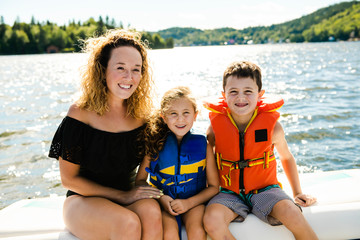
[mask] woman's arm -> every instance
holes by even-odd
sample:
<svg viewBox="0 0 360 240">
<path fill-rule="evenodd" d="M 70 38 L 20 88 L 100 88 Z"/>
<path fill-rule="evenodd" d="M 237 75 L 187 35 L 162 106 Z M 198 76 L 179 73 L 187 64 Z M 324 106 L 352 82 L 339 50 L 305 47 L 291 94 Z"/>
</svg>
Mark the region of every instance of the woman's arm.
<svg viewBox="0 0 360 240">
<path fill-rule="evenodd" d="M 80 166 L 67 161 L 59 157 L 59 163 L 60 169 L 61 181 L 64 187 L 70 190 L 80 194 L 84 196 L 92 196 L 103 197 L 111 200 L 118 203 L 127 205 L 141 199 L 152 198 L 160 198 L 160 191 L 154 188 L 150 187 L 137 187 L 129 191 L 122 191 L 112 188 L 103 186 L 83 177 L 79 175 Z"/>
<path fill-rule="evenodd" d="M 207 187 L 199 193 L 187 199 L 176 199 L 171 202 L 171 207 L 177 214 L 181 214 L 198 205 L 203 203 L 207 201 L 217 194 L 219 190 L 219 180 L 213 151 L 211 145 L 207 143 L 206 165 Z"/>
<path fill-rule="evenodd" d="M 145 156 L 143 160 L 138 169 L 138 170 L 135 181 L 135 185 L 138 186 L 147 186 L 149 185 L 147 181 L 148 177 L 148 173 L 145 169 L 148 167 L 150 167 L 150 158 L 149 156 Z"/>
<path fill-rule="evenodd" d="M 316 202 L 316 198 L 309 195 L 303 194 L 300 184 L 299 174 L 298 174 L 296 162 L 294 157 L 290 151 L 286 140 L 284 131 L 280 123 L 278 121 L 275 126 L 272 139 L 275 147 L 278 153 L 284 170 L 288 180 L 291 186 L 295 200 L 295 202 L 302 206 L 308 206 Z"/>
<path fill-rule="evenodd" d="M 132 203 L 138 200 L 148 198 L 158 198 L 160 195 L 160 191 L 154 188 L 141 186 L 135 188 L 129 191 L 121 191 L 110 187 L 106 187 L 88 179 L 83 177 L 79 173 L 80 169 L 80 165 L 74 164 L 63 159 L 59 156 L 59 161 L 61 180 L 64 187 L 68 189 L 84 196 L 92 196 L 103 197 L 119 203 L 127 205 Z M 67 115 L 84 123 L 88 125 L 93 117 L 94 113 L 80 109 L 76 104 L 70 105 L 70 107 Z"/>
</svg>

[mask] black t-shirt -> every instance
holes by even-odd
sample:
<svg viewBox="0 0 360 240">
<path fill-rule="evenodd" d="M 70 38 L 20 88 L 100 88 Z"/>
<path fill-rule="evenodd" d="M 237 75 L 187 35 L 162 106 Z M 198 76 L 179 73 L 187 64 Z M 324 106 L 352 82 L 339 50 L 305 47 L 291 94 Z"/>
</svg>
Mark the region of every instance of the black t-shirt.
<svg viewBox="0 0 360 240">
<path fill-rule="evenodd" d="M 126 191 L 130 190 L 133 185 L 135 179 L 136 169 L 143 158 L 139 153 L 139 146 L 144 143 L 139 140 L 139 133 L 144 129 L 145 125 L 130 131 L 116 133 L 99 130 L 73 118 L 66 116 L 58 128 L 54 136 L 49 153 L 49 157 L 59 159 L 59 157 L 72 163 L 80 165 L 80 175 L 99 184 L 121 190 Z M 67 195 L 72 195 L 77 193 L 69 191 Z"/>
</svg>

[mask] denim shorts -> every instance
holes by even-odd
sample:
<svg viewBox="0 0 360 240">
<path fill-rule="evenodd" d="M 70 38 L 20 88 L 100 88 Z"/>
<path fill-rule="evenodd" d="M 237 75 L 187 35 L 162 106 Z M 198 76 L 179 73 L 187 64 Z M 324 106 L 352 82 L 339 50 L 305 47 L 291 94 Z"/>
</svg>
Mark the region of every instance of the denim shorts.
<svg viewBox="0 0 360 240">
<path fill-rule="evenodd" d="M 234 193 L 228 193 L 220 192 L 209 201 L 208 205 L 216 203 L 221 204 L 227 207 L 237 214 L 240 215 L 233 221 L 240 222 L 244 221 L 248 214 L 252 213 L 263 221 L 269 224 L 274 226 L 283 224 L 278 220 L 269 215 L 271 212 L 275 204 L 282 200 L 288 199 L 286 200 L 294 201 L 280 188 L 271 188 L 271 189 L 255 194 L 251 197 L 250 201 L 252 206 L 246 205 L 240 196 Z"/>
</svg>

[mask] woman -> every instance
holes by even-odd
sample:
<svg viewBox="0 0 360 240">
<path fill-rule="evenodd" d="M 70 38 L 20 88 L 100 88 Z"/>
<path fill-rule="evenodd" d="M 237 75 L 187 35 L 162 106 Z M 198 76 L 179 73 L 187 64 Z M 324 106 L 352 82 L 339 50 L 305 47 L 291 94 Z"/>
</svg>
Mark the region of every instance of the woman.
<svg viewBox="0 0 360 240">
<path fill-rule="evenodd" d="M 50 150 L 49 156 L 59 159 L 61 180 L 64 187 L 69 189 L 64 205 L 64 220 L 67 227 L 73 234 L 81 239 L 162 239 L 161 210 L 155 198 L 160 198 L 161 192 L 155 188 L 146 186 L 134 187 L 135 173 L 136 169 L 143 157 L 139 153 L 139 147 L 143 144 L 138 135 L 144 128 L 144 118 L 148 115 L 152 105 L 150 93 L 153 84 L 148 63 L 147 48 L 141 41 L 138 33 L 122 30 L 113 30 L 100 37 L 87 39 L 84 49 L 89 55 L 88 63 L 82 71 L 82 94 L 78 101 L 72 105 L 55 134 Z"/>
</svg>

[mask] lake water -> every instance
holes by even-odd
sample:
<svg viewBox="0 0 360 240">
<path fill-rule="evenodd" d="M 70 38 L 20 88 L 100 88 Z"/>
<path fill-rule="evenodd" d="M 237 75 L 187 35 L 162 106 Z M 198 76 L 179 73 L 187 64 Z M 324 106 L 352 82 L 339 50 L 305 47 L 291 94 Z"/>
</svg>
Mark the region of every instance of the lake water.
<svg viewBox="0 0 360 240">
<path fill-rule="evenodd" d="M 177 85 L 189 85 L 199 101 L 220 96 L 222 85 L 222 73 L 228 64 L 237 60 L 248 60 L 257 63 L 263 69 L 263 86 L 267 93 L 281 95 L 285 101 L 285 105 L 280 109 L 281 115 L 280 120 L 286 132 L 286 136 L 289 146 L 297 161 L 300 172 L 328 171 L 343 169 L 360 168 L 360 156 L 356 150 L 360 145 L 360 42 L 341 42 L 337 43 L 321 43 L 195 47 L 188 47 L 150 51 L 157 91 L 159 97 L 168 89 Z M 60 184 L 58 161 L 47 157 L 52 137 L 70 105 L 77 96 L 79 83 L 78 68 L 86 62 L 86 54 L 69 54 L 8 56 L 0 56 L 0 199 L 0 209 L 20 199 L 48 196 L 53 194 L 62 195 L 67 191 Z M 197 131 L 204 132 L 209 123 L 207 110 L 203 109 L 194 127 Z"/>
</svg>

